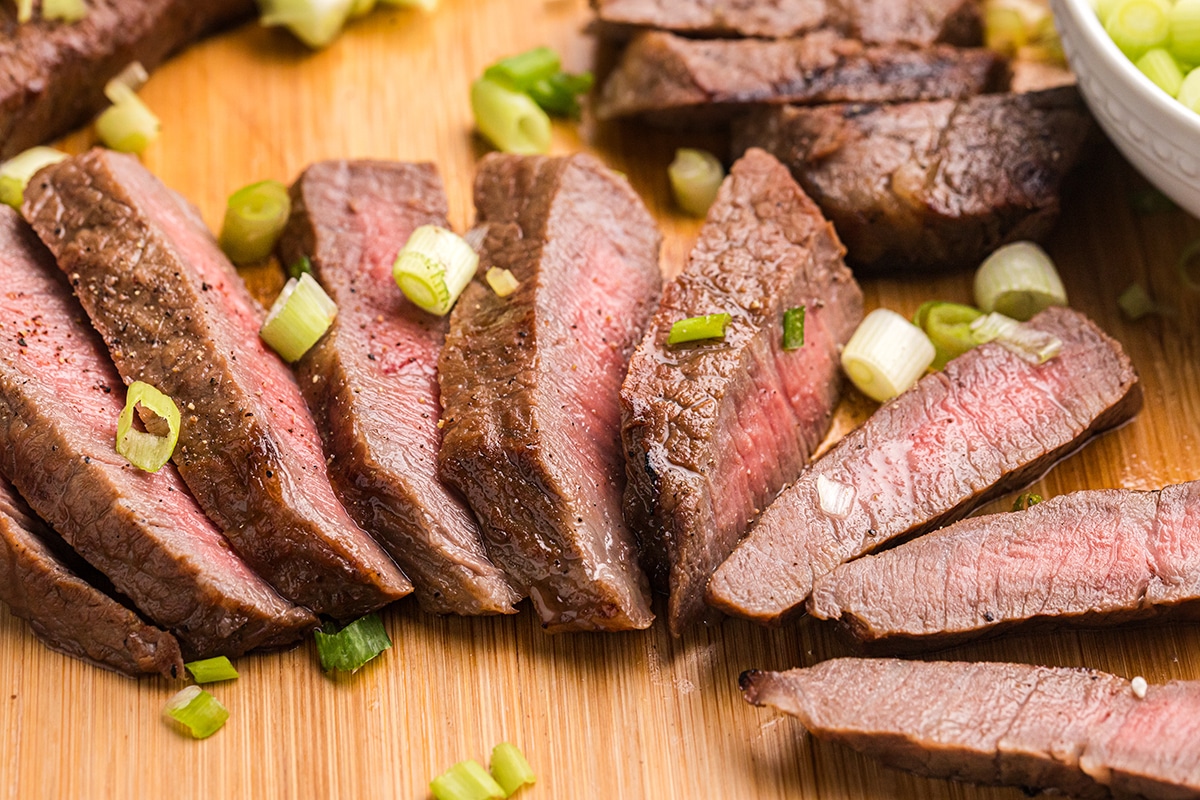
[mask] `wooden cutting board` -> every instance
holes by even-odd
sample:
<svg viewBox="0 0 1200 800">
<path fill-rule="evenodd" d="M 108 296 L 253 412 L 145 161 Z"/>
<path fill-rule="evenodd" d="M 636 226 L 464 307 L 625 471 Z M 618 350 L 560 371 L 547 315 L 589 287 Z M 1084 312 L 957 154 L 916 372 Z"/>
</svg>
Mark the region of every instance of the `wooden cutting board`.
<svg viewBox="0 0 1200 800">
<path fill-rule="evenodd" d="M 320 673 L 311 642 L 288 652 L 240 659 L 241 679 L 212 689 L 232 713 L 226 727 L 200 743 L 177 734 L 159 715 L 176 686 L 163 680 L 131 681 L 52 653 L 36 641 L 25 624 L 0 613 L 0 788 L 5 798 L 311 798 L 355 800 L 427 797 L 427 781 L 460 759 L 486 759 L 493 744 L 508 739 L 524 749 L 540 780 L 519 798 L 1022 798 L 1022 793 L 928 780 L 889 770 L 840 747 L 813 742 L 793 720 L 745 705 L 735 686 L 741 670 L 803 666 L 849 651 L 830 629 L 808 621 L 774 632 L 735 622 L 673 640 L 663 626 L 631 635 L 545 635 L 528 609 L 515 618 L 475 620 L 433 618 L 409 601 L 387 611 L 384 618 L 396 647 L 356 676 L 334 681 Z M 455 226 L 470 223 L 473 164 L 484 148 L 471 134 L 468 82 L 494 59 L 544 43 L 559 49 L 572 70 L 591 66 L 594 43 L 581 31 L 590 17 L 585 0 L 445 0 L 436 15 L 386 10 L 356 23 L 336 45 L 314 56 L 281 34 L 250 25 L 196 47 L 157 72 L 142 94 L 163 120 L 163 135 L 144 157 L 149 168 L 198 204 L 211 224 L 219 224 L 225 196 L 243 184 L 269 177 L 289 181 L 310 161 L 332 157 L 372 157 L 435 161 L 446 181 Z M 1091 315 L 1126 346 L 1142 375 L 1147 403 L 1140 418 L 1059 465 L 1036 488 L 1046 496 L 1086 488 L 1153 488 L 1200 477 L 1200 294 L 1183 291 L 1173 269 L 1183 245 L 1200 236 L 1200 223 L 1178 211 L 1143 217 L 1131 213 L 1128 195 L 1145 184 L 1105 145 L 1067 197 L 1063 221 L 1048 246 L 1060 265 L 1073 305 Z M 1200 679 L 1200 628 L 1144 625 L 1106 631 L 1017 635 L 949 652 L 950 657 L 1086 666 L 1151 680 Z M 665 168 L 676 145 L 720 146 L 704 136 L 663 134 L 632 124 L 605 127 L 556 124 L 554 152 L 592 149 L 631 180 L 664 226 L 666 270 L 679 269 L 699 225 L 677 215 L 669 201 Z M 970 300 L 970 276 L 865 283 L 868 303 L 911 313 L 924 299 Z M 1129 323 L 1118 314 L 1116 296 L 1135 279 L 1178 308 L 1177 317 Z M 278 285 L 278 273 L 260 272 L 249 279 L 265 295 Z M 871 409 L 862 399 L 844 404 L 843 427 Z M 77 152 L 92 141 L 85 131 L 64 144 Z"/>
</svg>

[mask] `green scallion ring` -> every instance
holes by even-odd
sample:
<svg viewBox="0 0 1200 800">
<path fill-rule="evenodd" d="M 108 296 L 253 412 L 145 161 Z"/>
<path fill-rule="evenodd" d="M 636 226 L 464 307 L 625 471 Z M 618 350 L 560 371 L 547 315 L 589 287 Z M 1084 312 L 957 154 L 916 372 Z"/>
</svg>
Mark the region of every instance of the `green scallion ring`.
<svg viewBox="0 0 1200 800">
<path fill-rule="evenodd" d="M 127 389 L 126 404 L 119 417 L 115 446 L 116 452 L 140 469 L 149 472 L 156 472 L 171 458 L 179 436 L 181 421 L 181 416 L 176 403 L 153 386 L 136 380 Z M 148 431 L 134 429 L 134 414 L 138 405 L 152 413 L 151 419 L 141 418 Z"/>
</svg>

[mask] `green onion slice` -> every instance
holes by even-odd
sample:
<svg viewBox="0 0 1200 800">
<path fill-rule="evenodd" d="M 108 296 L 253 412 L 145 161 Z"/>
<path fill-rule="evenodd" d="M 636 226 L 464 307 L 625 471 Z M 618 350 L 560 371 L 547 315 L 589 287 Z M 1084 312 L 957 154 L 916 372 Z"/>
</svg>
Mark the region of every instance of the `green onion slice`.
<svg viewBox="0 0 1200 800">
<path fill-rule="evenodd" d="M 466 760 L 455 764 L 452 768 L 436 778 L 430 784 L 430 788 L 436 800 L 494 800 L 507 797 L 505 791 L 489 773 L 475 760 Z"/>
<path fill-rule="evenodd" d="M 1012 509 L 1013 512 L 1028 510 L 1032 506 L 1043 502 L 1044 498 L 1040 494 L 1028 492 L 1022 494 L 1015 499 Z"/>
<path fill-rule="evenodd" d="M 263 26 L 285 26 L 305 44 L 314 49 L 324 48 L 337 38 L 355 6 L 356 0 L 258 0 L 261 11 L 260 21 Z"/>
<path fill-rule="evenodd" d="M 448 230 L 432 225 L 425 225 L 414 230 L 404 247 L 399 251 L 393 266 L 393 277 L 400 289 L 410 301 L 427 312 L 441 316 L 449 312 L 456 300 L 472 279 L 478 266 L 479 258 L 476 252 L 463 238 Z"/>
<path fill-rule="evenodd" d="M 995 341 L 1030 363 L 1041 364 L 1057 356 L 1062 351 L 1063 341 L 1056 336 L 1029 326 L 1001 314 L 993 312 L 980 317 L 971 324 L 971 332 L 979 344 Z"/>
<path fill-rule="evenodd" d="M 1177 0 L 1169 13 L 1170 35 L 1170 51 L 1177 59 L 1192 65 L 1200 64 L 1200 0 Z"/>
<path fill-rule="evenodd" d="M 536 154 L 548 152 L 551 141 L 551 123 L 548 115 L 537 103 L 526 94 L 509 88 L 493 80 L 482 78 L 472 83 L 470 95 L 472 109 L 479 132 L 501 151 L 522 154 Z"/>
<path fill-rule="evenodd" d="M 1200 238 L 1185 247 L 1177 263 L 1177 269 L 1180 279 L 1190 291 L 1200 291 Z"/>
<path fill-rule="evenodd" d="M 353 0 L 347 17 L 352 19 L 361 17 L 366 15 L 373 11 L 376 5 L 376 0 Z"/>
<path fill-rule="evenodd" d="M 843 350 L 841 360 L 844 371 L 857 388 L 869 397 L 879 402 L 886 402 L 910 388 L 928 368 L 935 358 L 936 350 L 924 332 L 899 314 L 886 309 L 876 309 L 864 319 Z"/>
<path fill-rule="evenodd" d="M 671 327 L 667 341 L 668 346 L 698 341 L 725 338 L 726 329 L 732 318 L 729 313 L 716 313 L 707 315 L 688 318 L 676 321 Z"/>
<path fill-rule="evenodd" d="M 33 16 L 33 0 L 16 0 L 17 16 L 18 23 L 25 23 L 31 21 Z"/>
<path fill-rule="evenodd" d="M 983 313 L 977 309 L 969 306 L 953 303 L 937 301 L 930 301 L 921 306 L 914 317 L 914 323 L 924 331 L 934 346 L 936 353 L 932 368 L 938 370 L 942 370 L 949 361 L 977 346 L 969 325 Z"/>
<path fill-rule="evenodd" d="M 500 297 L 508 297 L 519 288 L 520 283 L 510 270 L 494 267 L 490 267 L 485 274 L 485 278 L 488 284 L 496 295 Z"/>
<path fill-rule="evenodd" d="M 149 74 L 140 61 L 132 61 L 123 70 L 107 82 L 104 88 L 105 95 L 112 104 L 119 104 L 124 102 L 142 88 L 149 79 Z"/>
<path fill-rule="evenodd" d="M 1003 246 L 985 260 L 975 275 L 974 292 L 977 306 L 985 312 L 995 311 L 1021 321 L 1026 321 L 1049 306 L 1067 305 L 1066 291 L 1052 261 L 1042 248 L 1032 242 L 1022 241 Z"/>
<path fill-rule="evenodd" d="M 201 684 L 219 682 L 237 679 L 239 675 L 228 658 L 223 656 L 185 663 L 185 667 L 191 674 L 196 683 Z"/>
<path fill-rule="evenodd" d="M 316 631 L 314 635 L 322 669 L 327 672 L 355 672 L 393 645 L 378 615 L 370 614 L 351 623 L 340 630 L 330 632 Z"/>
<path fill-rule="evenodd" d="M 560 72 L 561 64 L 558 54 L 550 48 L 542 46 L 501 60 L 486 69 L 483 77 L 519 92 L 526 92 L 540 81 L 545 80 Z"/>
<path fill-rule="evenodd" d="M 490 770 L 493 777 L 503 790 L 505 797 L 509 797 L 525 785 L 533 785 L 536 781 L 536 777 L 530 766 L 520 750 L 514 744 L 503 742 L 494 747 L 491 755 Z"/>
<path fill-rule="evenodd" d="M 72 23 L 84 19 L 89 12 L 84 0 L 42 0 L 42 17 L 48 20 L 57 20 Z"/>
<path fill-rule="evenodd" d="M 1193 69 L 1186 75 L 1177 95 L 1176 99 L 1183 105 L 1196 113 L 1200 113 L 1200 66 Z"/>
<path fill-rule="evenodd" d="M 306 256 L 301 256 L 298 260 L 289 265 L 287 270 L 289 278 L 293 278 L 299 280 L 304 274 L 313 274 L 312 265 L 310 259 Z"/>
<path fill-rule="evenodd" d="M 23 201 L 24 190 L 35 173 L 44 167 L 65 160 L 68 155 L 50 147 L 38 146 L 26 150 L 0 165 L 0 202 L 19 210 Z"/>
<path fill-rule="evenodd" d="M 1123 0 L 1110 12 L 1105 25 L 1105 29 L 1116 45 L 1128 58 L 1135 61 L 1151 49 L 1164 46 L 1168 43 L 1170 32 L 1169 12 L 1171 7 L 1168 0 Z"/>
<path fill-rule="evenodd" d="M 287 186 L 276 180 L 265 180 L 244 187 L 233 193 L 228 199 L 219 239 L 220 246 L 235 264 L 244 265 L 263 261 L 269 257 L 286 225 L 291 208 Z"/>
<path fill-rule="evenodd" d="M 805 339 L 805 327 L 806 306 L 799 306 L 786 310 L 783 317 L 783 350 L 788 351 L 799 349 L 803 347 Z"/>
<path fill-rule="evenodd" d="M 1184 75 L 1182 69 L 1171 53 L 1164 48 L 1154 48 L 1148 51 L 1137 60 L 1135 66 L 1155 84 L 1174 99 L 1182 85 Z"/>
<path fill-rule="evenodd" d="M 315 345 L 331 326 L 337 314 L 337 307 L 311 275 L 305 274 L 298 279 L 289 279 L 270 310 L 260 332 L 261 338 L 286 361 L 290 363 L 297 361 Z"/>
<path fill-rule="evenodd" d="M 156 472 L 171 458 L 178 439 L 181 421 L 180 413 L 174 401 L 153 386 L 136 380 L 128 387 L 125 407 L 119 416 L 115 450 L 133 465 L 147 472 Z M 133 427 L 135 410 L 139 405 L 147 412 L 139 415 L 148 431 L 137 430 Z"/>
<path fill-rule="evenodd" d="M 229 712 L 214 696 L 194 684 L 185 688 L 173 696 L 165 706 L 164 713 L 167 717 L 183 725 L 195 739 L 202 739 L 209 737 L 221 728 L 229 717 Z"/>
<path fill-rule="evenodd" d="M 161 128 L 160 120 L 133 91 L 126 89 L 125 91 L 115 90 L 114 93 L 120 95 L 123 99 L 103 111 L 96 119 L 94 124 L 98 137 L 108 148 L 121 152 L 140 154 L 157 139 Z"/>
<path fill-rule="evenodd" d="M 689 215 L 701 218 L 705 216 L 716 197 L 725 176 L 724 168 L 715 155 L 704 150 L 681 148 L 676 151 L 674 159 L 668 168 L 668 174 L 674 197 L 678 206 Z"/>
<path fill-rule="evenodd" d="M 1118 306 L 1124 316 L 1131 321 L 1137 321 L 1149 315 L 1163 312 L 1161 307 L 1156 303 L 1142 284 L 1134 282 L 1117 299 Z"/>
<path fill-rule="evenodd" d="M 543 80 L 539 81 L 527 90 L 527 94 L 542 108 L 552 115 L 577 119 L 581 116 L 582 110 L 578 97 L 587 94 L 594 84 L 594 76 L 589 72 L 574 74 L 559 72 Z"/>
</svg>

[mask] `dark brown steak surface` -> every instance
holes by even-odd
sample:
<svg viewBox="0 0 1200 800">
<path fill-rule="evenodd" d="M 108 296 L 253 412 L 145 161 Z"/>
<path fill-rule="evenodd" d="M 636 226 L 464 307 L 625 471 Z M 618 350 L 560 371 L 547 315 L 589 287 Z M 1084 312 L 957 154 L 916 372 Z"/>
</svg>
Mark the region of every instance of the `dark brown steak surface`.
<svg viewBox="0 0 1200 800">
<path fill-rule="evenodd" d="M 392 278 L 392 263 L 414 229 L 427 224 L 448 228 L 446 198 L 435 166 L 376 161 L 326 161 L 308 167 L 292 188 L 293 212 L 280 245 L 287 264 L 307 255 L 314 275 L 339 307 L 331 331 L 298 363 L 298 379 L 325 442 L 331 480 L 351 515 L 385 547 L 413 582 L 420 605 L 431 612 L 469 614 L 512 613 L 519 596 L 486 555 L 475 519 L 461 498 L 436 478 L 436 455 L 440 444 L 437 360 L 445 338 L 446 320 L 422 311 L 405 299 Z"/>
<path fill-rule="evenodd" d="M 319 613 L 344 618 L 361 615 L 409 593 L 412 586 L 382 550 L 348 517 L 329 484 L 320 438 L 290 370 L 257 336 L 263 314 L 195 212 L 131 157 L 95 149 L 39 172 L 26 191 L 25 213 L 58 260 L 125 379 L 147 381 L 174 399 L 184 416 L 174 463 L 206 512 L 220 525 L 239 554 L 284 596 Z"/>
<path fill-rule="evenodd" d="M 1030 324 L 1063 340 L 1062 354 L 1035 366 L 997 343 L 982 345 L 951 361 L 943 371 L 927 375 L 908 391 L 888 403 L 812 465 L 774 501 L 709 584 L 709 600 L 728 613 L 774 625 L 801 611 L 815 581 L 841 564 L 895 539 L 930 530 L 959 518 L 986 500 L 1026 484 L 1098 433 L 1125 422 L 1141 409 L 1142 395 L 1135 370 L 1121 347 L 1081 313 L 1054 307 L 1036 316 Z M 848 516 L 839 519 L 820 508 L 818 482 L 827 480 L 853 489 L 854 497 Z"/>
<path fill-rule="evenodd" d="M 471 284 L 456 305 L 439 365 L 445 428 L 439 463 L 442 476 L 464 492 L 482 525 L 490 553 L 518 587 L 527 591 L 544 626 L 553 630 L 619 630 L 647 628 L 653 619 L 633 537 L 622 518 L 621 499 L 624 479 L 618 393 L 628 362 L 658 299 L 661 281 L 657 262 L 661 235 L 630 185 L 589 155 L 555 158 L 490 155 L 483 160 L 474 190 L 479 223 L 487 229 L 479 266 L 509 269 L 521 284 L 514 294 L 501 299 L 481 280 Z"/>
<path fill-rule="evenodd" d="M 656 585 L 670 590 L 669 623 L 676 633 L 705 615 L 704 592 L 710 575 L 732 550 L 762 508 L 798 473 L 826 433 L 842 385 L 837 353 L 862 318 L 862 293 L 840 257 L 844 251 L 834 231 L 780 163 L 762 151 L 751 150 L 732 167 L 682 274 L 665 287 L 661 304 L 633 358 L 622 389 L 622 435 L 626 452 L 625 516 L 640 541 L 644 559 Z M 733 315 L 724 340 L 677 347 L 666 343 L 674 321 L 713 312 Z M 783 314 L 797 307 L 805 308 L 804 345 L 799 350 L 783 351 Z"/>
<path fill-rule="evenodd" d="M 972 268 L 997 247 L 1010 241 L 1044 238 L 1058 218 L 1063 180 L 1080 158 L 1093 124 L 1074 86 L 1038 92 L 988 95 L 967 99 L 884 105 L 869 104 L 764 109 L 737 121 L 734 134 L 734 153 L 751 146 L 763 147 L 789 166 L 798 180 L 836 226 L 849 251 L 848 260 L 856 269 L 894 273 Z"/>
<path fill-rule="evenodd" d="M 798 718 L 813 736 L 839 742 L 893 766 L 926 775 L 1039 789 L 1052 788 L 1080 798 L 1200 798 L 1200 681 L 1178 681 L 1151 686 L 1140 700 L 1124 678 L 1089 670 L 994 663 L 921 662 L 886 659 L 836 659 L 808 668 L 781 672 L 744 672 L 740 683 L 748 703 L 775 708 Z"/>
</svg>

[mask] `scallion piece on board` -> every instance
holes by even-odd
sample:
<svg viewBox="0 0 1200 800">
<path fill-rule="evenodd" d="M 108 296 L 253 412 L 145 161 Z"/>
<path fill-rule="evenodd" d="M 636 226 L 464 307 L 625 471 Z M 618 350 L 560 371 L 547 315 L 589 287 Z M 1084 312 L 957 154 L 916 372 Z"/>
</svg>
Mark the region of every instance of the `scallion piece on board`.
<svg viewBox="0 0 1200 800">
<path fill-rule="evenodd" d="M 1153 48 L 1147 52 L 1136 61 L 1135 66 L 1155 84 L 1173 98 L 1177 95 L 1183 81 L 1184 74 L 1175 58 L 1164 48 Z"/>
<path fill-rule="evenodd" d="M 288 266 L 287 270 L 289 278 L 294 278 L 298 280 L 305 274 L 312 274 L 312 267 L 310 259 L 306 256 L 301 256 L 299 259 Z"/>
<path fill-rule="evenodd" d="M 1123 315 L 1131 321 L 1137 321 L 1149 315 L 1161 312 L 1160 308 L 1141 283 L 1133 283 L 1123 291 L 1117 300 L 1117 304 Z"/>
<path fill-rule="evenodd" d="M 173 400 L 151 385 L 135 380 L 127 389 L 126 404 L 119 417 L 115 446 L 116 452 L 125 458 L 133 465 L 147 472 L 156 472 L 171 458 L 179 436 L 181 417 L 177 406 Z M 134 429 L 134 415 L 139 405 L 153 415 L 139 415 L 147 431 Z"/>
<path fill-rule="evenodd" d="M 510 270 L 494 267 L 490 267 L 485 274 L 485 278 L 488 284 L 496 295 L 500 297 L 508 297 L 519 288 L 520 283 Z"/>
<path fill-rule="evenodd" d="M 228 199 L 219 239 L 220 247 L 235 264 L 244 265 L 262 261 L 269 257 L 286 225 L 291 209 L 287 187 L 275 180 L 265 180 L 244 187 L 233 193 Z"/>
<path fill-rule="evenodd" d="M 559 72 L 536 83 L 526 91 L 539 106 L 552 115 L 577 119 L 581 116 L 582 109 L 578 97 L 587 94 L 594 84 L 594 76 L 589 72 L 574 74 Z"/>
<path fill-rule="evenodd" d="M 1165 46 L 1168 42 L 1170 31 L 1169 15 L 1170 7 L 1168 0 L 1123 0 L 1110 12 L 1105 25 L 1106 31 L 1120 50 L 1129 58 L 1134 61 L 1153 48 Z"/>
<path fill-rule="evenodd" d="M 24 151 L 0 165 L 0 202 L 19 210 L 23 201 L 24 189 L 37 171 L 48 165 L 60 162 L 68 157 L 65 153 L 49 147 L 37 146 Z"/>
<path fill-rule="evenodd" d="M 713 154 L 703 150 L 687 148 L 679 148 L 668 168 L 668 175 L 675 200 L 678 206 L 689 215 L 701 218 L 705 216 L 716 197 L 726 174 L 721 163 Z"/>
<path fill-rule="evenodd" d="M 561 64 L 558 54 L 550 48 L 542 46 L 500 60 L 485 70 L 483 77 L 519 92 L 526 92 L 537 83 L 559 73 Z"/>
<path fill-rule="evenodd" d="M 71 23 L 84 19 L 88 13 L 88 7 L 83 0 L 43 0 L 42 7 L 42 17 L 48 20 L 56 20 Z"/>
<path fill-rule="evenodd" d="M 1196 67 L 1186 75 L 1177 95 L 1176 99 L 1183 105 L 1196 113 L 1200 114 L 1200 67 Z"/>
<path fill-rule="evenodd" d="M 980 317 L 971 324 L 972 333 L 979 344 L 995 341 L 1030 363 L 1041 364 L 1055 357 L 1062 351 L 1063 341 L 1052 334 L 1037 329 L 1001 314 L 993 312 Z"/>
<path fill-rule="evenodd" d="M 222 656 L 185 663 L 185 667 L 192 676 L 196 683 L 201 684 L 219 682 L 237 679 L 239 675 L 228 658 Z"/>
<path fill-rule="evenodd" d="M 182 689 L 169 700 L 164 709 L 164 714 L 187 728 L 193 738 L 204 739 L 218 731 L 225 723 L 229 716 L 228 710 L 212 695 L 198 686 L 194 685 Z"/>
<path fill-rule="evenodd" d="M 430 224 L 416 228 L 397 256 L 393 268 L 393 277 L 400 289 L 410 301 L 427 312 L 440 316 L 448 313 L 459 296 L 472 279 L 478 266 L 479 256 L 464 239 L 451 231 Z"/>
<path fill-rule="evenodd" d="M 435 800 L 496 800 L 507 797 L 504 790 L 490 774 L 475 760 L 466 760 L 456 764 L 429 784 Z"/>
<path fill-rule="evenodd" d="M 953 303 L 937 301 L 930 301 L 921 306 L 914 317 L 914 323 L 926 333 L 936 350 L 936 354 L 932 367 L 937 370 L 943 369 L 949 361 L 977 346 L 969 325 L 983 313 L 977 309 L 969 306 Z"/>
<path fill-rule="evenodd" d="M 348 17 L 352 19 L 361 17 L 366 15 L 373 11 L 376 5 L 376 0 L 352 0 L 352 4 L 349 11 Z"/>
<path fill-rule="evenodd" d="M 717 339 L 724 339 L 726 329 L 732 318 L 729 313 L 716 313 L 679 320 L 672 324 L 668 337 L 667 344 L 674 345 L 698 341 Z"/>
<path fill-rule="evenodd" d="M 1012 509 L 1013 512 L 1028 510 L 1032 506 L 1043 502 L 1044 498 L 1040 494 L 1028 492 L 1022 494 L 1015 499 Z"/>
<path fill-rule="evenodd" d="M 114 89 L 113 93 L 121 98 L 97 117 L 94 123 L 97 135 L 107 148 L 121 152 L 140 154 L 158 137 L 161 126 L 159 119 L 132 89 L 123 89 Z"/>
<path fill-rule="evenodd" d="M 472 109 L 479 132 L 501 151 L 522 154 L 539 154 L 549 151 L 552 130 L 549 116 L 534 100 L 524 93 L 507 87 L 493 80 L 482 78 L 472 83 L 470 95 Z"/>
<path fill-rule="evenodd" d="M 25 23 L 31 21 L 33 16 L 34 5 L 33 0 L 16 0 L 17 19 L 18 23 Z"/>
<path fill-rule="evenodd" d="M 995 311 L 1021 321 L 1026 321 L 1049 306 L 1067 305 L 1066 290 L 1052 261 L 1042 248 L 1032 242 L 1022 241 L 1003 246 L 986 259 L 977 271 L 974 281 L 974 292 L 977 306 L 985 312 Z"/>
<path fill-rule="evenodd" d="M 786 310 L 783 317 L 783 337 L 782 350 L 789 351 L 803 348 L 805 338 L 804 331 L 806 310 L 806 306 L 798 306 Z"/>
<path fill-rule="evenodd" d="M 1177 269 L 1180 279 L 1190 291 L 1200 291 L 1200 238 L 1186 246 L 1181 254 L 1177 263 Z"/>
<path fill-rule="evenodd" d="M 503 790 L 505 797 L 509 797 L 525 785 L 533 785 L 536 781 L 536 777 L 529 764 L 520 750 L 514 745 L 504 741 L 493 748 L 490 764 L 490 770 L 493 777 Z"/>
<path fill-rule="evenodd" d="M 304 43 L 314 49 L 324 48 L 336 39 L 354 8 L 356 0 L 258 0 L 261 11 L 260 21 L 263 26 L 285 26 Z"/>
<path fill-rule="evenodd" d="M 322 669 L 327 672 L 355 672 L 390 647 L 392 643 L 378 615 L 369 614 L 334 632 L 316 631 L 314 635 Z"/>
<path fill-rule="evenodd" d="M 330 327 L 337 314 L 337 307 L 310 273 L 304 274 L 298 279 L 289 279 L 272 306 L 260 331 L 261 338 L 286 361 L 290 363 L 297 361 L 315 345 Z"/>
<path fill-rule="evenodd" d="M 875 309 L 864 319 L 843 350 L 841 361 L 844 371 L 857 388 L 869 397 L 879 402 L 886 402 L 910 388 L 929 367 L 936 355 L 935 348 L 923 331 L 900 315 L 887 309 Z"/>
<path fill-rule="evenodd" d="M 1177 58 L 1186 63 L 1193 65 L 1200 64 L 1200 0 L 1177 0 L 1169 13 L 1170 29 L 1170 51 Z"/>
<path fill-rule="evenodd" d="M 149 73 L 139 61 L 133 61 L 107 82 L 104 88 L 105 95 L 111 103 L 116 104 L 123 102 L 142 88 L 149 79 Z"/>
</svg>

